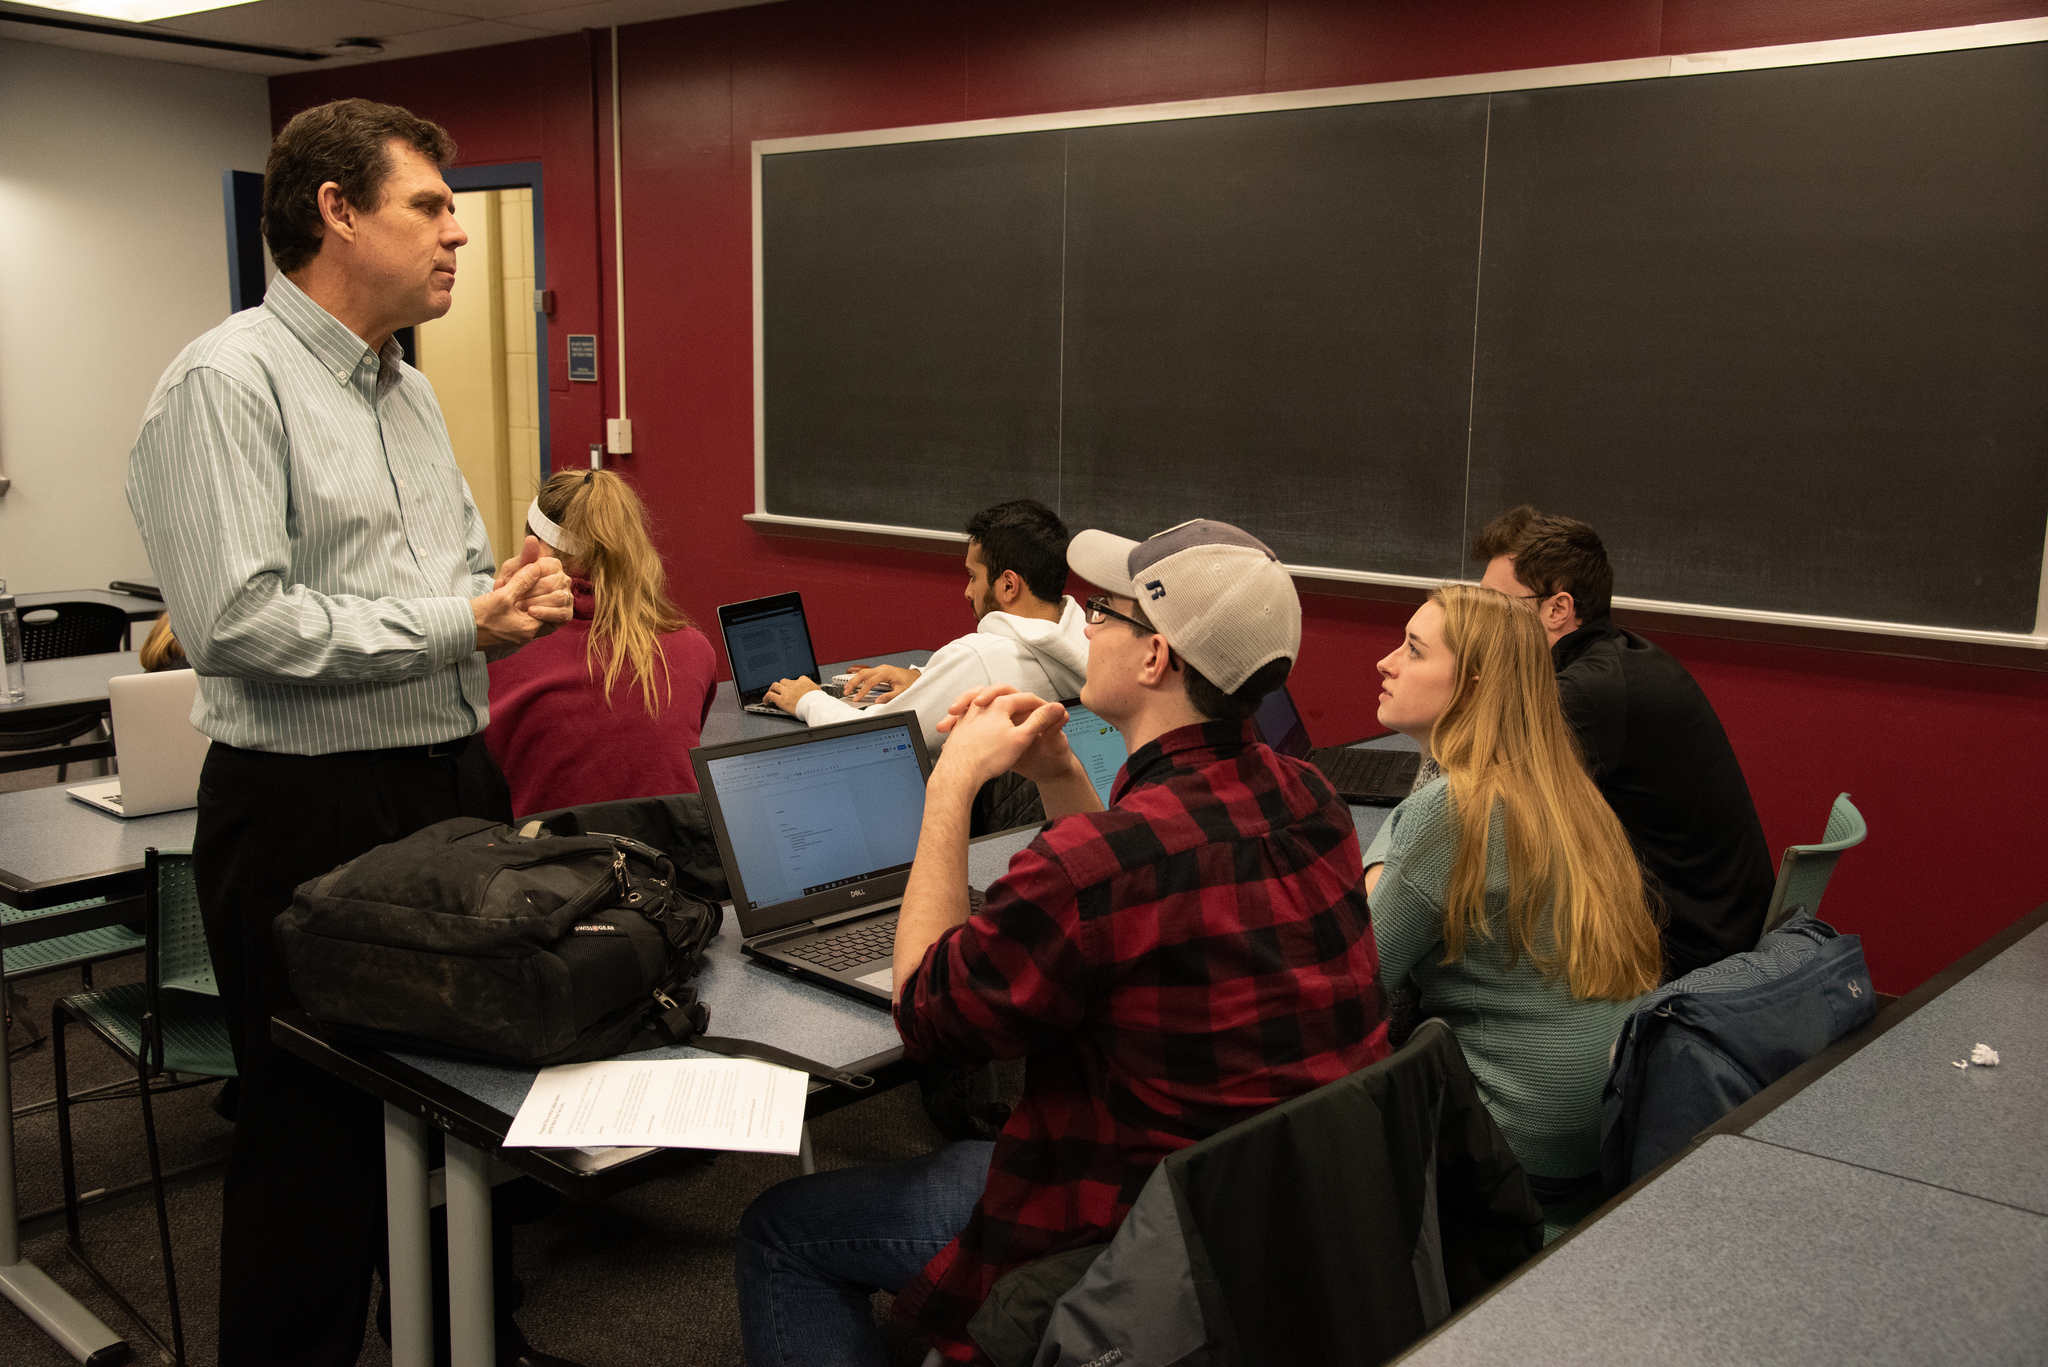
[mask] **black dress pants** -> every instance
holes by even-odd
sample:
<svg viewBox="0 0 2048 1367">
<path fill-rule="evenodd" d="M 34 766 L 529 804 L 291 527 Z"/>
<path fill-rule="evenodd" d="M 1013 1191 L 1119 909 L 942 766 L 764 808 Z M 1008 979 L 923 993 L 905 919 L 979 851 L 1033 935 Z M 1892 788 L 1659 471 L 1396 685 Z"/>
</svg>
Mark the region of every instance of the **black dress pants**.
<svg viewBox="0 0 2048 1367">
<path fill-rule="evenodd" d="M 202 769 L 193 866 L 205 927 L 241 1079 L 236 1125 L 223 1191 L 219 1359 L 221 1367 L 348 1367 L 362 1347 L 372 1269 L 385 1263 L 382 1108 L 374 1098 L 272 1044 L 270 1016 L 297 1007 L 271 925 L 299 884 L 386 842 L 455 816 L 512 819 L 506 782 L 479 737 L 454 754 L 430 756 L 423 750 L 355 752 L 312 757 L 244 750 L 215 743 Z M 501 1228 L 498 1262 L 501 1358 L 524 1347 L 508 1320 L 516 1292 Z"/>
</svg>

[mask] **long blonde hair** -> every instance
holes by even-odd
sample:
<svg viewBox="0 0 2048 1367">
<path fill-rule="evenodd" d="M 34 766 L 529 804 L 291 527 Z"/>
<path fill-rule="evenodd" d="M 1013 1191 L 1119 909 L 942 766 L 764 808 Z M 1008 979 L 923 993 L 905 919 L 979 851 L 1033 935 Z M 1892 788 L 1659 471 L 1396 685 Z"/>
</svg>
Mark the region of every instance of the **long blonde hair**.
<svg viewBox="0 0 2048 1367">
<path fill-rule="evenodd" d="M 560 472 L 550 477 L 537 493 L 540 509 L 578 544 L 577 554 L 568 556 L 591 582 L 596 606 L 586 649 L 587 668 L 594 679 L 602 672 L 604 698 L 610 706 L 612 688 L 623 669 L 630 667 L 650 715 L 660 710 L 654 681 L 658 664 L 665 695 L 669 690 L 668 665 L 658 637 L 693 624 L 667 595 L 665 565 L 648 535 L 644 505 L 624 479 L 606 470 Z"/>
<path fill-rule="evenodd" d="M 1457 663 L 1453 696 L 1431 732 L 1432 751 L 1447 773 L 1461 836 L 1445 899 L 1446 962 L 1462 958 L 1468 936 L 1490 938 L 1485 899 L 1492 814 L 1497 801 L 1505 810 L 1510 963 L 1526 952 L 1544 975 L 1565 980 L 1576 999 L 1628 1000 L 1658 984 L 1662 965 L 1658 929 L 1637 861 L 1622 827 L 1584 768 L 1577 742 L 1562 714 L 1549 645 L 1536 616 L 1499 591 L 1466 585 L 1447 585 L 1428 596 L 1443 609 L 1443 642 Z"/>
</svg>

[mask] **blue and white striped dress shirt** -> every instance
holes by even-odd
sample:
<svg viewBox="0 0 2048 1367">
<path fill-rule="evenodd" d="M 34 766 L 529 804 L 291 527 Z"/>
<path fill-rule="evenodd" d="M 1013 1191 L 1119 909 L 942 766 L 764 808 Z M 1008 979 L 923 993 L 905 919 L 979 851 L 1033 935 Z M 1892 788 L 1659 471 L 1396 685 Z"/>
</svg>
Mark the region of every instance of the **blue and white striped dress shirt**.
<svg viewBox="0 0 2048 1367">
<path fill-rule="evenodd" d="M 402 360 L 395 340 L 378 354 L 280 274 L 260 306 L 237 314 L 187 347 L 159 380 L 130 459 L 126 492 L 180 643 L 200 676 L 193 724 L 214 740 L 248 749 L 306 755 L 429 744 L 480 732 L 488 720 L 488 679 L 469 599 L 490 589 L 493 567 L 488 537 L 451 450 L 443 418 L 428 381 Z"/>
</svg>

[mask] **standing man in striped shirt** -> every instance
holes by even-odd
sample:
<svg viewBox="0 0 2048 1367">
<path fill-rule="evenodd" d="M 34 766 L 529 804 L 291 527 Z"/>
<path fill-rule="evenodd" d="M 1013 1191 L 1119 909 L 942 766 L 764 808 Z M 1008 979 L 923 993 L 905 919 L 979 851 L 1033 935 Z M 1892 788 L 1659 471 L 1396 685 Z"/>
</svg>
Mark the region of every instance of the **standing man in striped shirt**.
<svg viewBox="0 0 2048 1367">
<path fill-rule="evenodd" d="M 456 153 L 445 130 L 396 107 L 349 99 L 298 114 L 275 139 L 266 169 L 263 229 L 279 272 L 261 306 L 239 313 L 186 348 L 159 380 L 131 458 L 127 492 L 179 640 L 201 677 L 194 723 L 214 741 L 202 774 L 193 859 L 205 925 L 241 1077 L 236 1130 L 223 1192 L 219 1360 L 223 1367 L 354 1364 L 362 1345 L 371 1270 L 384 1248 L 380 1110 L 374 1099 L 271 1044 L 269 1017 L 295 1005 L 271 928 L 297 885 L 371 848 L 455 815 L 512 818 L 505 781 L 479 737 L 488 719 L 486 657 L 511 651 L 572 615 L 569 585 L 556 560 L 537 558 L 537 542 L 497 571 L 429 383 L 403 361 L 394 333 L 448 312 L 463 232 L 440 170 Z M 560 1362 L 525 1348 L 500 1294 L 500 1362 Z"/>
</svg>

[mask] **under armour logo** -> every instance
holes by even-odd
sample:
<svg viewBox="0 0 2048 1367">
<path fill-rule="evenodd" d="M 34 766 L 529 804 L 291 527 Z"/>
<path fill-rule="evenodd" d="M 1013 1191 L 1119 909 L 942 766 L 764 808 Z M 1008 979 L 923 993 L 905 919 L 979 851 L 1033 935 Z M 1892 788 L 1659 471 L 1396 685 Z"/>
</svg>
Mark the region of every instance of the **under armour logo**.
<svg viewBox="0 0 2048 1367">
<path fill-rule="evenodd" d="M 1853 997 L 1860 998 L 1862 989 L 1857 981 L 1851 980 L 1847 985 L 1849 991 Z"/>
<path fill-rule="evenodd" d="M 1157 580 L 1147 582 L 1144 586 L 1148 591 L 1150 599 L 1155 601 L 1164 597 L 1166 592 L 1162 582 Z"/>
</svg>

